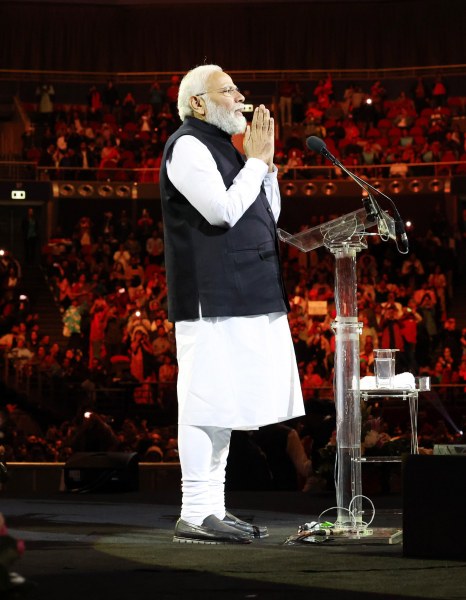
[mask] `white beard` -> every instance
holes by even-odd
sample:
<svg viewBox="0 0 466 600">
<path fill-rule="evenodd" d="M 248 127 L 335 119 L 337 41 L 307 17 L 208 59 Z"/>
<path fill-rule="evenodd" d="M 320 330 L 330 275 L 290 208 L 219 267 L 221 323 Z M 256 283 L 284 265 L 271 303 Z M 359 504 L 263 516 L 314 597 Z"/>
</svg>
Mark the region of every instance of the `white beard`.
<svg viewBox="0 0 466 600">
<path fill-rule="evenodd" d="M 233 111 L 229 111 L 222 106 L 220 106 L 207 97 L 204 98 L 207 109 L 206 122 L 216 126 L 223 131 L 230 135 L 244 133 L 247 123 L 246 118 L 242 115 L 236 115 L 234 111 L 240 109 L 244 108 L 242 104 L 236 105 Z"/>
</svg>

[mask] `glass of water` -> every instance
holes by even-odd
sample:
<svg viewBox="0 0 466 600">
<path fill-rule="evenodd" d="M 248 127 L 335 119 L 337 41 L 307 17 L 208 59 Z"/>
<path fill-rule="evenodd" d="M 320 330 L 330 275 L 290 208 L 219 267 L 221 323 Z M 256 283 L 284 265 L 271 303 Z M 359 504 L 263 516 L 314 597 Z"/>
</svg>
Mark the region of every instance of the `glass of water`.
<svg viewBox="0 0 466 600">
<path fill-rule="evenodd" d="M 394 385 L 395 367 L 395 353 L 399 350 L 395 349 L 373 349 L 375 359 L 374 366 L 376 388 L 392 389 Z"/>
</svg>

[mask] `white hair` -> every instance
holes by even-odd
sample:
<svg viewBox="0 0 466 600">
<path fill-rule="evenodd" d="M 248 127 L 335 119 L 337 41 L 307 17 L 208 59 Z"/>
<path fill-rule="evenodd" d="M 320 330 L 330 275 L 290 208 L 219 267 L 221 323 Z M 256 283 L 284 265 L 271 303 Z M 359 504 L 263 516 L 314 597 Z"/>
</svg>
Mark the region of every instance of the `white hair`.
<svg viewBox="0 0 466 600">
<path fill-rule="evenodd" d="M 183 78 L 179 86 L 178 101 L 178 111 L 181 121 L 184 121 L 185 117 L 194 115 L 190 104 L 190 98 L 206 91 L 207 81 L 212 73 L 217 72 L 222 72 L 223 70 L 220 66 L 212 64 L 197 66 L 188 72 Z"/>
</svg>

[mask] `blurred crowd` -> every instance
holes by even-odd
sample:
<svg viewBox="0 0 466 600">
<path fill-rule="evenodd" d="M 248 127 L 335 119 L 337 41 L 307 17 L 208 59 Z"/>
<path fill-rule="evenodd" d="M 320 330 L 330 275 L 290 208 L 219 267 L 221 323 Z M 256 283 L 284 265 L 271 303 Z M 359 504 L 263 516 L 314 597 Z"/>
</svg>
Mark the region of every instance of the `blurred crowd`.
<svg viewBox="0 0 466 600">
<path fill-rule="evenodd" d="M 54 235 L 42 248 L 41 265 L 62 316 L 62 338 L 53 340 L 43 330 L 33 302 L 21 292 L 22 265 L 7 249 L 0 252 L 0 339 L 4 372 L 12 370 L 17 378 L 59 384 L 61 396 L 70 397 L 70 390 L 80 390 L 70 418 L 63 419 L 49 406 L 48 419 L 31 418 L 23 428 L 20 421 L 35 411 L 26 397 L 1 400 L 0 447 L 5 460 L 66 460 L 75 450 L 117 450 L 138 452 L 141 460 L 176 461 L 176 352 L 173 327 L 167 320 L 167 286 L 165 277 L 163 227 L 145 208 L 134 220 L 125 210 L 105 212 L 97 221 L 83 214 L 70 232 Z M 461 240 L 439 208 L 430 217 L 431 228 L 420 235 L 410 232 L 411 253 L 401 256 L 392 243 L 382 243 L 378 237 L 368 237 L 368 248 L 357 255 L 361 377 L 373 373 L 375 348 L 397 348 L 397 371 L 430 376 L 440 398 L 461 399 L 466 389 L 466 328 L 460 328 L 451 309 L 456 281 L 461 277 L 464 254 Z M 330 76 L 312 90 L 288 81 L 279 87 L 275 109 L 279 123 L 276 157 L 284 177 L 293 169 L 322 162 L 303 143 L 307 135 L 322 137 L 330 151 L 348 166 L 405 165 L 389 172 L 397 177 L 410 174 L 409 164 L 466 160 L 464 135 L 453 117 L 464 115 L 464 104 L 449 96 L 446 84 L 439 77 L 430 87 L 421 79 L 395 99 L 389 98 L 381 82 L 375 82 L 367 92 L 349 84 L 342 98 L 336 98 Z M 178 80 L 175 76 L 167 90 L 154 81 L 146 104 L 137 104 L 130 92 L 123 96 L 110 80 L 103 90 L 91 87 L 86 107 L 54 108 L 55 92 L 51 84 L 38 88 L 38 110 L 34 127 L 23 136 L 24 157 L 47 169 L 49 177 L 76 179 L 133 177 L 125 168 L 157 169 L 166 139 L 177 126 L 176 103 Z M 242 449 L 252 445 L 272 454 L 279 449 L 299 486 L 307 486 L 312 469 L 318 467 L 322 449 L 331 445 L 335 422 L 333 394 L 335 340 L 332 325 L 335 315 L 333 257 L 323 248 L 304 254 L 289 246 L 282 246 L 284 275 L 291 305 L 289 319 L 307 410 L 304 420 L 243 438 Z M 125 388 L 130 406 L 154 410 L 155 420 L 137 411 L 115 420 L 110 411 L 99 410 L 98 394 L 117 385 Z M 423 414 L 420 427 L 421 444 L 459 440 L 457 428 Z M 409 415 L 389 424 L 377 415 L 377 440 L 410 439 Z M 157 181 L 157 173 L 140 171 L 139 180 Z M 317 225 L 320 218 L 313 218 L 303 229 Z"/>
<path fill-rule="evenodd" d="M 334 83 L 330 75 L 324 80 L 320 81 L 314 89 L 306 91 L 300 83 L 285 82 L 280 86 L 279 113 L 282 134 L 276 150 L 276 162 L 283 166 L 284 177 L 291 176 L 294 170 L 307 166 L 318 166 L 325 163 L 323 157 L 308 150 L 304 142 L 307 137 L 315 136 L 324 140 L 328 150 L 349 168 L 363 168 L 364 173 L 372 177 L 390 176 L 399 177 L 461 173 L 466 172 L 466 164 L 456 165 L 441 164 L 466 160 L 465 138 L 461 118 L 465 113 L 465 97 L 450 95 L 447 83 L 439 76 L 429 83 L 420 77 L 410 84 L 396 96 L 390 96 L 382 81 L 376 81 L 365 88 L 349 82 L 340 99 L 334 91 Z M 341 170 L 336 168 L 336 176 L 343 176 Z M 426 165 L 413 168 L 413 164 Z M 376 165 L 387 165 L 379 169 Z M 313 172 L 312 177 L 319 175 Z"/>
<path fill-rule="evenodd" d="M 177 434 L 161 434 L 161 423 L 137 415 L 112 422 L 99 416 L 98 393 L 121 383 L 129 390 L 131 407 L 148 408 L 159 416 L 161 407 L 167 408 L 172 422 L 163 424 L 170 428 L 176 424 L 176 351 L 172 326 L 167 319 L 163 226 L 154 220 L 145 208 L 133 223 L 123 209 L 117 216 L 108 211 L 95 224 L 87 215 L 79 218 L 70 237 L 52 238 L 42 247 L 42 268 L 54 293 L 62 317 L 63 337 L 56 341 L 41 332 L 40 317 L 21 293 L 21 264 L 6 250 L 0 260 L 2 280 L 0 345 L 3 349 L 5 364 L 26 378 L 39 373 L 44 381 L 59 382 L 66 398 L 76 386 L 82 393 L 81 399 L 73 408 L 73 415 L 63 423 L 55 416 L 38 431 L 28 435 L 16 426 L 10 428 L 4 452 L 8 460 L 64 460 L 73 450 L 98 447 L 97 437 L 105 441 L 106 448 L 141 452 L 155 436 L 160 447 L 157 460 L 165 460 L 167 450 L 174 460 Z M 362 325 L 360 339 L 360 376 L 373 374 L 374 348 L 397 348 L 397 372 L 406 371 L 430 376 L 433 384 L 445 385 L 444 393 L 451 398 L 462 397 L 466 384 L 466 329 L 459 329 L 450 308 L 463 250 L 440 210 L 431 216 L 431 229 L 421 237 L 411 236 L 411 253 L 401 256 L 392 243 L 383 243 L 375 236 L 368 239 L 368 248 L 359 254 L 357 260 L 359 318 Z M 323 248 L 304 254 L 287 245 L 283 247 L 284 276 L 291 303 L 289 319 L 308 415 L 291 429 L 299 432 L 303 447 L 317 466 L 320 449 L 330 442 L 334 425 L 333 389 L 335 340 L 331 322 L 335 318 L 333 257 Z M 410 437 L 408 413 L 401 422 L 384 423 L 383 435 Z M 432 444 L 440 429 L 428 419 L 423 423 L 426 443 Z M 18 401 L 4 403 L 3 422 L 13 421 Z M 290 429 L 276 429 L 285 455 Z M 454 430 L 445 425 L 441 438 L 458 439 Z M 94 427 L 110 434 L 93 437 L 88 431 Z M 88 446 L 77 442 L 81 429 L 87 432 L 84 438 Z M 304 463 L 303 455 L 294 453 L 298 466 Z M 19 411 L 29 409 L 23 400 Z M 93 416 L 83 420 L 85 411 Z M 314 221 L 302 227 L 317 225 Z"/>
<path fill-rule="evenodd" d="M 42 429 L 32 422 L 24 423 L 25 416 L 24 410 L 17 405 L 8 405 L 0 409 L 0 462 L 65 462 L 76 452 L 101 452 L 105 451 L 136 452 L 140 462 L 178 462 L 176 427 L 152 427 L 146 420 L 125 418 L 122 422 L 117 422 L 110 416 L 89 411 L 71 420 L 58 423 L 52 423 Z M 18 428 L 18 422 L 23 422 L 24 428 Z"/>
<path fill-rule="evenodd" d="M 48 83 L 37 87 L 37 104 L 26 104 L 26 109 L 31 119 L 31 125 L 23 135 L 23 158 L 42 167 L 42 177 L 51 179 L 106 180 L 120 181 L 133 180 L 144 182 L 158 182 L 158 171 L 165 142 L 180 123 L 176 107 L 179 83 L 179 77 L 174 75 L 169 86 L 162 87 L 156 79 L 151 85 L 144 103 L 137 103 L 130 90 L 123 95 L 113 81 L 109 80 L 102 89 L 94 85 L 89 89 L 86 104 L 78 100 L 72 105 L 58 105 L 55 101 L 55 88 Z M 131 170 L 140 169 L 136 174 Z"/>
<path fill-rule="evenodd" d="M 448 165 L 456 161 L 466 161 L 465 138 L 461 118 L 466 110 L 464 97 L 450 94 L 448 83 L 439 75 L 429 82 L 421 77 L 406 83 L 403 91 L 390 94 L 381 80 L 363 86 L 348 82 L 342 92 L 335 92 L 335 83 L 330 75 L 316 84 L 309 82 L 283 81 L 271 86 L 269 107 L 275 115 L 277 135 L 275 161 L 279 167 L 281 178 L 294 177 L 297 173 L 308 179 L 311 174 L 299 168 L 323 165 L 323 158 L 306 148 L 305 139 L 312 135 L 324 139 L 329 151 L 348 167 L 366 168 L 367 176 L 405 177 L 414 174 L 412 164 L 427 166 L 415 168 L 415 175 L 436 175 L 466 172 L 466 165 Z M 48 83 L 37 87 L 37 103 L 25 104 L 31 118 L 31 127 L 23 134 L 23 158 L 42 167 L 42 177 L 53 179 L 106 180 L 122 181 L 136 179 L 143 182 L 157 182 L 161 157 L 166 140 L 179 124 L 176 105 L 179 77 L 174 74 L 169 85 L 161 85 L 156 79 L 143 98 L 137 101 L 131 91 L 123 91 L 111 80 L 104 86 L 91 86 L 85 103 L 77 99 L 75 104 L 65 105 L 55 101 L 55 88 Z M 343 176 L 341 170 L 335 169 L 335 176 Z M 319 171 L 313 171 L 312 178 L 319 177 Z M 343 82 L 336 82 L 340 91 Z M 377 165 L 388 165 L 378 170 Z"/>
</svg>

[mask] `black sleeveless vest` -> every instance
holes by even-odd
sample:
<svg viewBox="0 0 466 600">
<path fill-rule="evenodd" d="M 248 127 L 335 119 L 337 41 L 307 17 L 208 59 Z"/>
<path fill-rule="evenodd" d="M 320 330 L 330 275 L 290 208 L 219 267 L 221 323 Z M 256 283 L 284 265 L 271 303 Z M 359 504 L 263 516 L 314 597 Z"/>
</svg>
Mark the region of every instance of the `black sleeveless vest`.
<svg viewBox="0 0 466 600">
<path fill-rule="evenodd" d="M 160 184 L 164 225 L 165 260 L 168 291 L 168 317 L 171 322 L 199 318 L 199 304 L 204 317 L 243 316 L 290 310 L 279 264 L 279 248 L 275 221 L 263 187 L 255 201 L 232 228 L 224 228 L 210 225 L 207 221 L 171 183 L 167 175 L 166 163 L 171 154 L 174 143 L 183 135 L 191 135 L 200 140 L 211 152 L 227 189 L 232 185 L 234 179 L 244 165 L 244 161 L 231 142 L 231 137 L 215 126 L 194 118 L 186 118 L 183 124 L 168 140 L 165 146 L 160 173 Z"/>
</svg>

